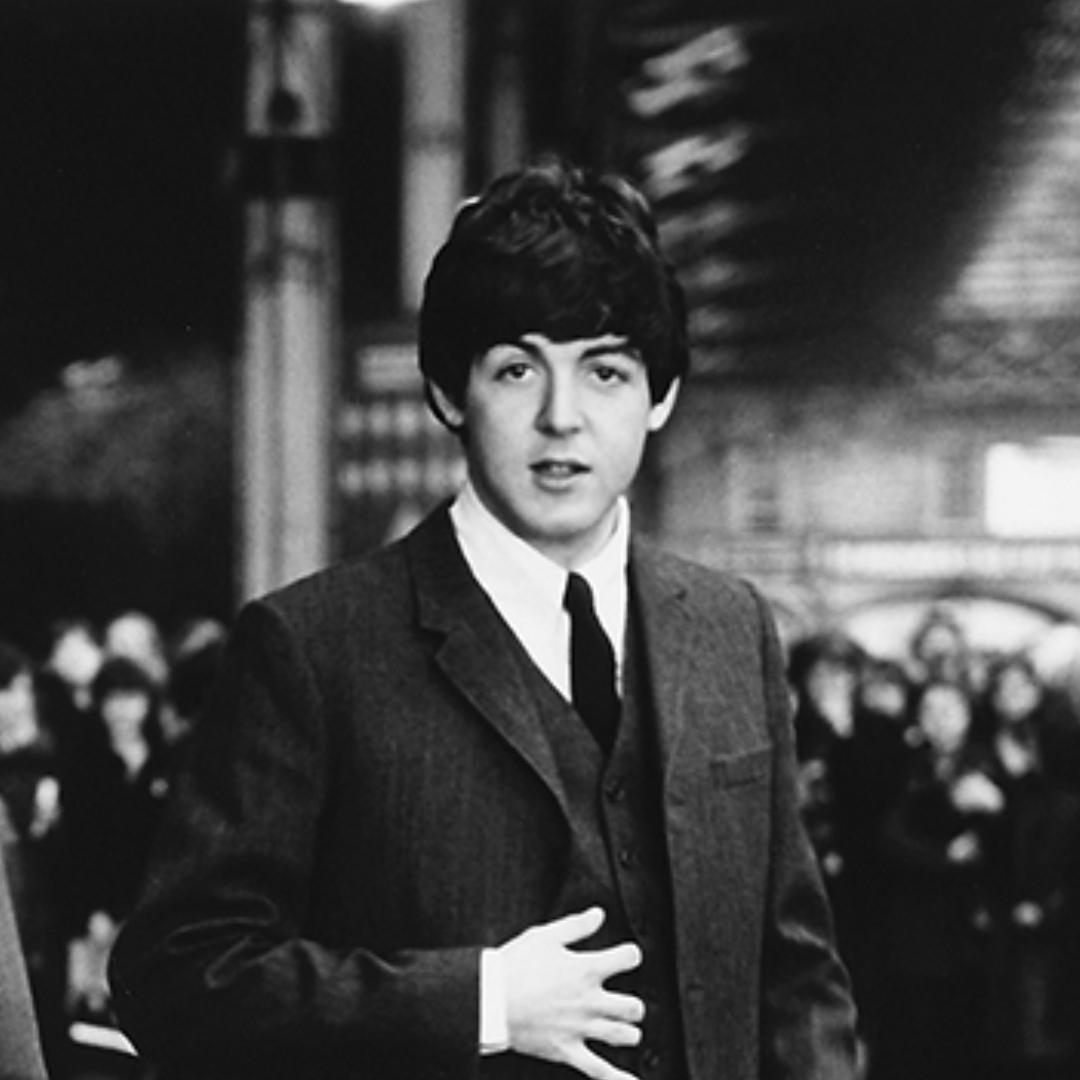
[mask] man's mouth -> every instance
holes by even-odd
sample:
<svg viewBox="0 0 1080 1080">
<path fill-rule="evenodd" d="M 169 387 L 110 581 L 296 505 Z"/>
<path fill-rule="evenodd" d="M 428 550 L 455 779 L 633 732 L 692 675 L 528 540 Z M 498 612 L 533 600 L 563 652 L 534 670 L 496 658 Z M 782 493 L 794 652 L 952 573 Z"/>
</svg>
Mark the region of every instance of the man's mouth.
<svg viewBox="0 0 1080 1080">
<path fill-rule="evenodd" d="M 535 475 L 542 479 L 558 481 L 571 479 L 588 471 L 588 467 L 580 462 L 567 460 L 544 459 L 533 464 L 531 468 Z"/>
</svg>

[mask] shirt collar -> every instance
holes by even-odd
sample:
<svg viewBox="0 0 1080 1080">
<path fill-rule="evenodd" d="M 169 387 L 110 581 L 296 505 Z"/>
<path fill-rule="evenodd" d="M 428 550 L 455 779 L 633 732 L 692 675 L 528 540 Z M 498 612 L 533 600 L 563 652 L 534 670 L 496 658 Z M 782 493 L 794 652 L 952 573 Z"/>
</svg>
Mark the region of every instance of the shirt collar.
<svg viewBox="0 0 1080 1080">
<path fill-rule="evenodd" d="M 534 626 L 537 622 L 556 622 L 562 618 L 567 571 L 512 532 L 484 506 L 470 481 L 466 484 L 449 510 L 461 548 L 474 575 L 516 632 L 524 619 Z M 599 619 L 621 658 L 627 607 L 627 566 L 629 554 L 630 512 L 626 498 L 619 499 L 612 536 L 588 562 L 574 569 L 590 583 Z"/>
</svg>

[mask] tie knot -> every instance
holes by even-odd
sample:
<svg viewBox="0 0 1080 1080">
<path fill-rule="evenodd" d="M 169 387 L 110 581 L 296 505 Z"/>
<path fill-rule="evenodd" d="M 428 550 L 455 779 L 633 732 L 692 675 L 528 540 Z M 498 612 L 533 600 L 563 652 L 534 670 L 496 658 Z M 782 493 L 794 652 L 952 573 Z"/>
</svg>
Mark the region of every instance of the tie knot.
<svg viewBox="0 0 1080 1080">
<path fill-rule="evenodd" d="M 588 581 L 581 575 L 571 571 L 568 576 L 564 600 L 565 608 L 573 618 L 582 615 L 592 615 L 594 611 L 593 593 Z"/>
</svg>

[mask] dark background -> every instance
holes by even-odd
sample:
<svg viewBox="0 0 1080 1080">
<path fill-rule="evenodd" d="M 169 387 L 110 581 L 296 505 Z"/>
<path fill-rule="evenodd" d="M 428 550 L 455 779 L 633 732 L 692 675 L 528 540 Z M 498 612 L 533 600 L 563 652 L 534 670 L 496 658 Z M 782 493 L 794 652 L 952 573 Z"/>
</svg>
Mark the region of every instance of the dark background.
<svg viewBox="0 0 1080 1080">
<path fill-rule="evenodd" d="M 246 67 L 246 5 L 239 0 L 3 0 L 0 4 L 0 632 L 38 649 L 51 619 L 73 613 L 103 620 L 132 605 L 150 611 L 167 624 L 204 613 L 228 618 L 234 606 L 233 381 L 240 348 L 243 288 L 243 209 L 250 172 L 243 132 Z M 390 316 L 395 303 L 398 168 L 395 135 L 401 98 L 393 23 L 342 7 L 342 119 L 333 151 L 348 292 L 344 314 L 353 322 Z M 75 392 L 69 378 L 82 365 L 108 384 Z M 119 358 L 122 374 L 110 382 L 105 358 Z"/>
<path fill-rule="evenodd" d="M 177 343 L 209 341 L 234 351 L 241 293 L 245 4 L 238 0 L 3 0 L 0 7 L 0 351 L 3 362 L 0 415 L 12 412 L 68 362 L 122 349 L 134 363 L 150 363 Z M 390 29 L 351 9 L 343 12 L 343 118 L 336 150 L 347 267 L 354 288 L 347 308 L 356 318 L 385 314 L 393 304 L 386 258 L 394 258 L 398 169 L 393 130 L 400 104 L 395 39 Z"/>
<path fill-rule="evenodd" d="M 104 617 L 124 605 L 144 606 L 165 618 L 231 611 L 233 566 L 230 382 L 239 347 L 243 271 L 245 4 L 240 0 L 1 0 L 0 7 L 0 566 L 0 632 L 37 633 L 49 617 L 72 612 Z M 621 81 L 674 30 L 729 15 L 747 28 L 754 59 L 710 122 L 747 121 L 759 135 L 746 156 L 697 197 L 784 208 L 696 258 L 719 258 L 748 268 L 712 299 L 739 317 L 732 339 L 712 342 L 714 367 L 758 377 L 858 377 L 894 349 L 917 350 L 930 313 L 977 248 L 1009 178 L 1007 150 L 1038 117 L 1039 92 L 1030 85 L 1052 5 L 1048 0 L 728 0 L 520 0 L 522 62 L 532 146 L 629 162 L 671 131 L 641 131 L 613 111 Z M 342 8 L 342 121 L 333 156 L 341 225 L 346 330 L 399 316 L 396 298 L 401 85 L 394 20 Z M 493 24 L 502 6 L 477 0 L 470 67 L 470 184 L 485 178 L 482 146 L 500 135 L 484 130 Z M 122 356 L 125 380 L 88 404 L 60 388 L 59 377 L 73 362 Z M 693 131 L 701 116 L 676 115 L 664 121 Z"/>
<path fill-rule="evenodd" d="M 700 3 L 578 2 L 596 13 L 590 22 L 564 0 L 522 3 L 534 141 L 543 149 L 613 148 L 596 109 L 614 100 L 602 93 L 655 45 L 655 32 L 725 10 L 753 27 L 755 60 L 724 107 L 764 136 L 724 180 L 724 194 L 752 203 L 786 198 L 789 212 L 745 235 L 733 258 L 781 264 L 775 276 L 724 298 L 747 315 L 748 337 L 780 324 L 800 335 L 849 317 L 853 306 L 895 308 L 898 323 L 910 317 L 905 295 L 936 296 L 972 250 L 987 192 L 986 161 L 999 145 L 1003 105 L 1033 61 L 1034 35 L 1050 6 L 1045 0 L 904 0 Z M 245 13 L 243 0 L 3 0 L 0 13 L 0 351 L 4 369 L 0 414 L 10 412 L 66 362 L 121 349 L 150 362 L 163 343 L 209 340 L 234 351 L 240 293 Z M 396 132 L 401 92 L 392 25 L 353 8 L 343 15 L 343 116 L 337 154 L 348 321 L 392 315 L 399 157 Z M 593 36 L 575 47 L 566 43 L 573 33 Z"/>
<path fill-rule="evenodd" d="M 0 352 L 4 359 L 3 404 L 9 409 L 67 361 L 141 344 L 181 337 L 222 339 L 233 326 L 237 282 L 235 192 L 228 181 L 236 150 L 243 67 L 243 11 L 234 0 L 100 0 L 6 0 L 0 7 L 0 144 L 3 148 L 0 170 Z"/>
</svg>

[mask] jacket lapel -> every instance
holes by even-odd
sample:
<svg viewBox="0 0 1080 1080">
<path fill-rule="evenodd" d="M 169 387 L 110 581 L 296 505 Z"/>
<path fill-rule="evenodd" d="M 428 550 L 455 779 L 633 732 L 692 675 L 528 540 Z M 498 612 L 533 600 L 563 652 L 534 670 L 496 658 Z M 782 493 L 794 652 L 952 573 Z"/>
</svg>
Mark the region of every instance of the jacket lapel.
<svg viewBox="0 0 1080 1080">
<path fill-rule="evenodd" d="M 454 535 L 447 508 L 443 507 L 423 522 L 405 541 L 415 587 L 419 625 L 436 635 L 434 661 L 479 714 L 496 729 L 508 745 L 525 760 L 544 785 L 551 791 L 568 819 L 568 804 L 537 701 L 528 690 L 507 627 L 470 571 Z"/>
<path fill-rule="evenodd" d="M 687 610 L 687 588 L 668 563 L 658 558 L 647 545 L 635 539 L 631 547 L 630 580 L 632 601 L 638 623 L 643 661 L 647 665 L 652 693 L 652 702 L 658 733 L 663 777 L 667 776 L 685 729 L 686 712 L 685 700 L 688 684 L 685 674 L 696 628 Z"/>
<path fill-rule="evenodd" d="M 703 592 L 681 562 L 636 542 L 631 557 L 631 582 L 645 662 L 650 675 L 665 785 L 670 785 L 674 770 L 702 755 L 717 759 L 745 752 L 749 748 L 764 746 L 768 739 L 762 721 L 765 707 L 759 646 L 763 630 L 748 592 L 730 589 L 727 601 L 720 585 Z"/>
</svg>

